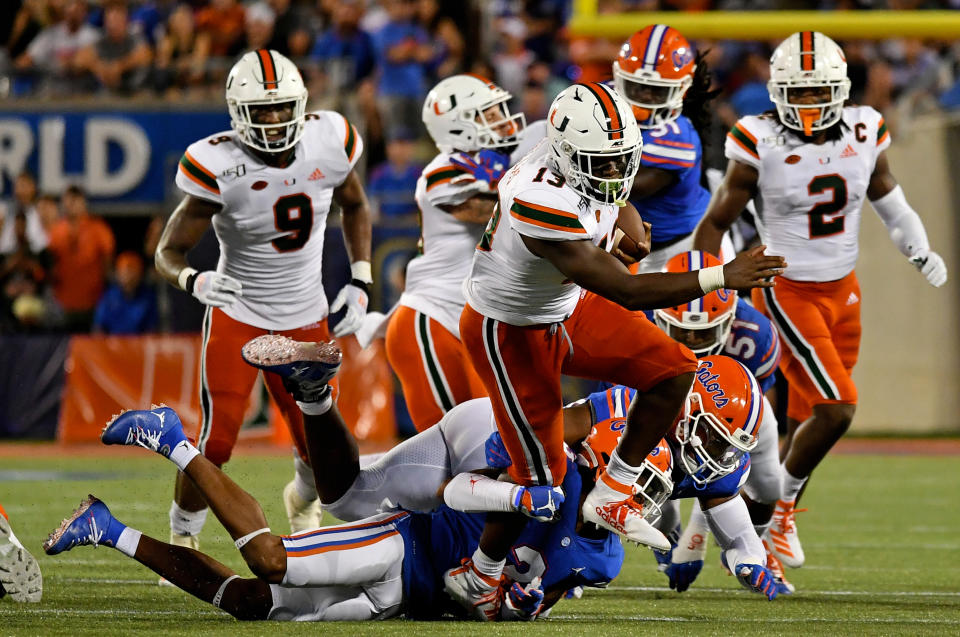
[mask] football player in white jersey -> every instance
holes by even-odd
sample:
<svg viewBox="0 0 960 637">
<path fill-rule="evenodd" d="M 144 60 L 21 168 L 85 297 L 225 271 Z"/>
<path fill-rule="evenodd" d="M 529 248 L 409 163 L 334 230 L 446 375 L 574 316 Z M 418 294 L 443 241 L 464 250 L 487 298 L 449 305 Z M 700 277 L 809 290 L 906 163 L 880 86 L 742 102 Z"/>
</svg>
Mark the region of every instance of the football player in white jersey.
<svg viewBox="0 0 960 637">
<path fill-rule="evenodd" d="M 317 342 L 330 339 L 326 316 L 346 306 L 347 313 L 334 330 L 335 337 L 356 331 L 366 310 L 370 283 L 371 225 L 367 198 L 354 168 L 364 147 L 356 129 L 343 116 L 331 111 L 306 112 L 307 92 L 295 64 L 275 51 L 262 49 L 246 53 L 233 67 L 227 79 L 226 96 L 233 129 L 193 143 L 182 157 L 175 182 L 186 195 L 168 220 L 156 252 L 156 268 L 167 279 L 208 306 L 204 319 L 200 398 L 202 418 L 195 442 L 204 455 L 219 467 L 229 459 L 257 373 L 241 361 L 240 346 L 257 335 L 278 332 Z M 284 502 L 294 531 L 319 524 L 318 501 L 305 451 L 300 411 L 275 374 L 264 374 L 267 388 L 283 412 L 297 449 L 295 479 L 284 489 Z M 352 278 L 328 308 L 321 277 L 324 231 L 332 200 L 340 207 Z M 206 505 L 190 481 L 179 474 L 170 514 L 172 543 L 195 547 L 206 516 Z M 185 256 L 212 223 L 221 246 L 217 270 L 200 272 L 190 267 Z"/>
<path fill-rule="evenodd" d="M 485 78 L 464 73 L 441 80 L 426 96 L 421 118 L 440 152 L 423 170 L 416 187 L 421 233 L 417 256 L 407 265 L 405 290 L 389 320 L 386 335 L 386 350 L 390 363 L 401 383 L 406 404 L 415 428 L 420 432 L 438 422 L 453 406 L 486 393 L 459 340 L 459 317 L 464 305 L 462 283 L 469 271 L 473 252 L 494 207 L 497 183 L 509 164 L 508 152 L 517 144 L 517 134 L 524 126 L 523 114 L 510 115 L 507 103 L 513 96 Z"/>
<path fill-rule="evenodd" d="M 796 501 L 806 479 L 850 425 L 858 396 L 851 374 L 858 355 L 860 335 L 860 289 L 853 269 L 858 255 L 858 231 L 864 198 L 869 199 L 901 253 L 920 270 L 930 284 L 940 287 L 948 275 L 942 258 L 931 250 L 922 222 L 892 175 L 884 152 L 891 142 L 883 117 L 871 107 L 846 105 L 850 86 L 844 54 L 838 45 L 820 32 L 803 31 L 792 34 L 773 52 L 768 87 L 776 112 L 739 119 L 727 137 L 725 151 L 730 161 L 725 177 L 695 235 L 694 248 L 718 254 L 721 236 L 751 199 L 759 201 L 757 223 L 760 236 L 772 253 L 784 256 L 791 266 L 775 287 L 753 291 L 753 303 L 771 318 L 785 344 L 781 368 L 789 382 L 788 435 L 783 447 L 783 495 L 777 506 L 769 536 L 771 547 L 786 566 L 798 567 L 805 561 L 794 523 Z"/>
<path fill-rule="evenodd" d="M 628 103 L 602 84 L 575 84 L 560 93 L 549 108 L 547 139 L 514 166 L 500 182 L 498 204 L 477 249 L 464 289 L 467 304 L 460 320 L 460 336 L 492 402 L 498 429 L 511 456 L 510 477 L 520 485 L 560 485 L 567 465 L 563 445 L 561 373 L 622 383 L 642 392 L 629 416 L 628 430 L 605 472 L 584 503 L 584 519 L 634 540 L 656 546 L 669 547 L 663 535 L 644 521 L 632 502 L 632 488 L 644 459 L 674 421 L 692 381 L 697 361 L 690 351 L 673 341 L 636 310 L 686 302 L 714 289 L 764 286 L 784 268 L 784 259 L 763 256 L 761 247 L 725 265 L 694 272 L 633 275 L 610 253 L 619 212 L 637 214 L 626 201 L 639 162 L 642 140 Z M 500 576 L 508 548 L 524 529 L 526 519 L 515 514 L 489 515 L 480 545 L 466 568 L 447 573 L 446 590 L 465 607 L 497 603 L 489 583 Z"/>
</svg>

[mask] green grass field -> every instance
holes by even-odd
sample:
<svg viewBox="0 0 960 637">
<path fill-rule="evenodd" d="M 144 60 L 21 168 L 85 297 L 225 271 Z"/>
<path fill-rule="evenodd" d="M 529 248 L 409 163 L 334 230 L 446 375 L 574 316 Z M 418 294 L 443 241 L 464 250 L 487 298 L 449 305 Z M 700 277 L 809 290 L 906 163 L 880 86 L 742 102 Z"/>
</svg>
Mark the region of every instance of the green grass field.
<svg viewBox="0 0 960 637">
<path fill-rule="evenodd" d="M 243 624 L 175 589 L 157 587 L 156 575 L 112 549 L 81 547 L 57 557 L 43 556 L 40 543 L 89 491 L 104 500 L 120 520 L 164 540 L 174 477 L 170 464 L 155 456 L 122 454 L 93 458 L 33 457 L 33 452 L 17 458 L 0 457 L 0 500 L 7 509 L 16 532 L 40 561 L 44 576 L 44 600 L 38 605 L 20 605 L 0 599 L 0 635 L 121 635 L 147 633 L 154 635 L 349 635 L 366 634 L 467 635 L 560 634 L 621 635 L 705 634 L 960 635 L 960 461 L 954 456 L 833 455 L 823 463 L 804 498 L 810 511 L 797 517 L 808 565 L 787 573 L 799 592 L 772 602 L 743 591 L 721 569 L 715 546 L 694 589 L 681 595 L 669 590 L 648 551 L 630 547 L 624 570 L 607 590 L 588 590 L 582 599 L 560 601 L 550 618 L 530 625 L 491 625 L 445 622 L 415 623 L 398 620 L 378 623 L 317 626 L 261 623 Z M 231 475 L 261 501 L 274 530 L 287 531 L 279 493 L 292 474 L 290 457 L 249 456 L 235 458 L 228 466 Z M 203 549 L 245 575 L 248 571 L 222 528 L 211 515 L 201 539 Z"/>
</svg>

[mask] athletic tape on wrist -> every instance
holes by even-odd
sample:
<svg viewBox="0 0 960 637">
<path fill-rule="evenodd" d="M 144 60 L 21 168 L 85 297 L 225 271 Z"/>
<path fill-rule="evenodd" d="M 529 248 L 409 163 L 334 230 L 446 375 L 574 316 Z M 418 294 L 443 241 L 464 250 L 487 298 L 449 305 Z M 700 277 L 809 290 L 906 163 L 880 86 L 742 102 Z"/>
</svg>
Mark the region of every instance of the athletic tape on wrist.
<svg viewBox="0 0 960 637">
<path fill-rule="evenodd" d="M 372 269 L 370 261 L 358 261 L 351 264 L 351 277 L 365 283 L 370 284 L 373 282 L 372 275 Z"/>
<path fill-rule="evenodd" d="M 722 265 L 717 265 L 698 270 L 698 279 L 702 292 L 705 294 L 724 288 L 724 274 Z"/>
<path fill-rule="evenodd" d="M 188 278 L 199 273 L 197 270 L 191 267 L 184 267 L 178 275 L 178 286 L 183 290 L 189 292 L 188 287 Z"/>
</svg>

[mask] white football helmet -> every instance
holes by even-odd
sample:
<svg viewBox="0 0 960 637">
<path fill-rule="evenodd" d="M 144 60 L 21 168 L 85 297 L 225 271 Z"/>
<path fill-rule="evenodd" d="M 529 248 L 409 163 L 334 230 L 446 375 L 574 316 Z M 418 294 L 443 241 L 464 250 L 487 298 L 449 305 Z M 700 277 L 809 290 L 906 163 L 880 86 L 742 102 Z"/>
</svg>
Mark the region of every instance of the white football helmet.
<svg viewBox="0 0 960 637">
<path fill-rule="evenodd" d="M 446 153 L 457 151 L 472 152 L 485 148 L 492 149 L 516 146 L 516 135 L 525 125 L 525 116 L 521 113 L 511 115 L 507 103 L 512 98 L 511 94 L 487 79 L 475 74 L 457 74 L 441 81 L 427 94 L 422 111 L 422 120 L 439 150 Z M 499 106 L 501 118 L 488 121 L 484 112 L 495 106 Z"/>
<path fill-rule="evenodd" d="M 602 204 L 625 205 L 639 166 L 642 147 L 642 137 L 629 104 L 611 88 L 599 83 L 577 83 L 561 91 L 551 104 L 548 117 L 548 136 L 552 160 L 569 185 L 586 198 Z"/>
<path fill-rule="evenodd" d="M 780 44 L 771 56 L 770 65 L 771 78 L 768 83 L 769 94 L 776 107 L 780 120 L 786 126 L 810 136 L 813 132 L 829 128 L 840 120 L 844 103 L 849 96 L 851 82 L 847 76 L 847 64 L 842 50 L 833 40 L 819 32 L 804 31 L 793 34 Z M 790 89 L 807 87 L 830 87 L 830 98 L 825 101 L 811 104 L 791 101 Z"/>
<path fill-rule="evenodd" d="M 303 132 L 307 95 L 307 90 L 297 68 L 292 61 L 274 50 L 260 49 L 244 54 L 232 68 L 226 81 L 226 98 L 232 126 L 244 143 L 255 149 L 270 153 L 282 152 L 294 146 L 299 140 Z M 277 123 L 254 123 L 250 107 L 291 103 L 292 109 L 292 119 Z M 278 129 L 283 134 L 277 135 Z"/>
</svg>

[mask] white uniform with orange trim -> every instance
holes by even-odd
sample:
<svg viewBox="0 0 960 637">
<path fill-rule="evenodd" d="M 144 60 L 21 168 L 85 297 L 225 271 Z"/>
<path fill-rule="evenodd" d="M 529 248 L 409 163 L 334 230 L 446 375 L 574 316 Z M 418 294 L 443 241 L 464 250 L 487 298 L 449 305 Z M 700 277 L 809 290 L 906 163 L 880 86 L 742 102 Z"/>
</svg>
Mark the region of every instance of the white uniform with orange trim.
<svg viewBox="0 0 960 637">
<path fill-rule="evenodd" d="M 882 116 L 870 106 L 848 106 L 843 109 L 842 120 L 845 126 L 840 140 L 819 145 L 805 142 L 796 135 L 785 132 L 772 116 L 748 116 L 739 120 L 727 136 L 725 147 L 726 156 L 751 166 L 758 170 L 758 231 L 768 253 L 785 257 L 789 266 L 784 276 L 795 281 L 835 281 L 851 273 L 857 260 L 859 227 L 866 192 L 878 155 L 890 145 L 890 138 Z"/>
<path fill-rule="evenodd" d="M 384 619 L 400 613 L 403 596 L 402 569 L 405 551 L 404 540 L 397 528 L 409 514 L 393 512 L 368 518 L 358 523 L 330 526 L 290 536 L 281 536 L 287 555 L 287 569 L 282 583 L 269 585 L 274 602 L 267 619 L 283 621 L 323 621 Z"/>
<path fill-rule="evenodd" d="M 176 179 L 177 186 L 187 194 L 221 204 L 223 208 L 213 218 L 213 225 L 222 250 L 217 270 L 242 282 L 242 294 L 234 304 L 222 309 L 228 316 L 242 323 L 269 330 L 293 329 L 323 320 L 328 315 L 328 303 L 323 289 L 321 266 L 325 227 L 334 188 L 342 184 L 362 154 L 363 143 L 355 128 L 342 116 L 331 110 L 306 114 L 303 136 L 296 146 L 292 164 L 283 168 L 269 167 L 248 151 L 234 131 L 219 133 L 192 144 L 181 159 Z"/>
<path fill-rule="evenodd" d="M 419 208 L 421 233 L 419 248 L 420 254 L 407 265 L 405 290 L 400 299 L 400 304 L 419 311 L 438 321 L 452 334 L 459 338 L 459 318 L 464 306 L 462 284 L 470 269 L 472 255 L 484 229 L 484 224 L 460 221 L 439 206 L 456 206 L 481 192 L 490 192 L 487 187 L 477 188 L 484 182 L 477 182 L 471 174 L 451 163 L 451 159 L 460 154 L 440 153 L 425 167 L 417 183 L 415 196 Z"/>
<path fill-rule="evenodd" d="M 549 145 L 545 140 L 508 172 L 500 182 L 498 207 L 475 253 L 470 275 L 464 284 L 464 293 L 470 305 L 481 314 L 508 324 L 520 326 L 561 322 L 572 314 L 580 297 L 581 288 L 569 280 L 547 260 L 533 255 L 523 243 L 521 235 L 553 241 L 589 240 L 599 246 L 605 239 L 609 250 L 618 213 L 618 207 L 588 201 L 565 183 L 563 178 L 552 170 L 548 160 Z"/>
</svg>

